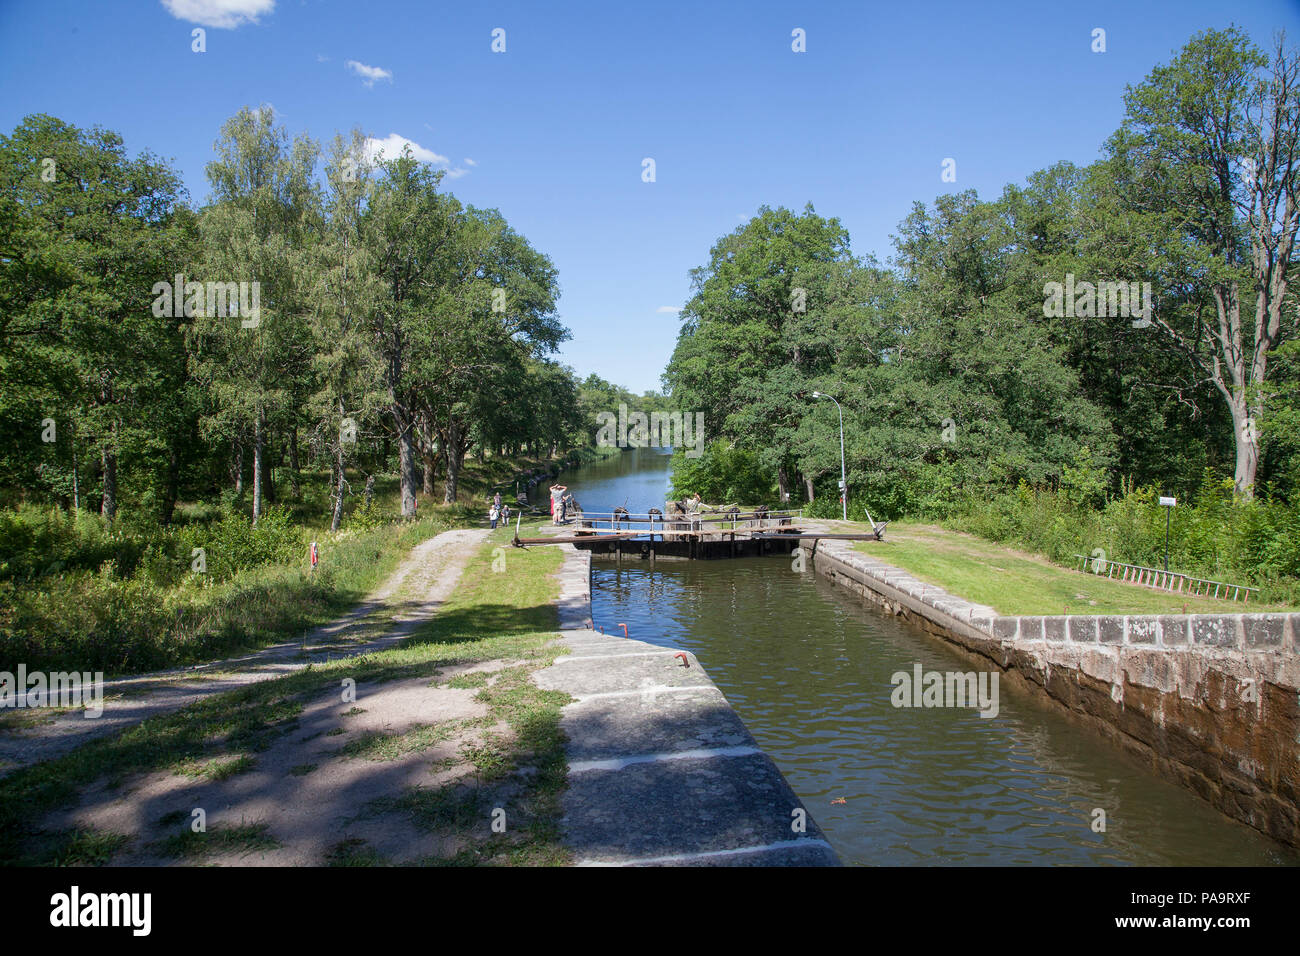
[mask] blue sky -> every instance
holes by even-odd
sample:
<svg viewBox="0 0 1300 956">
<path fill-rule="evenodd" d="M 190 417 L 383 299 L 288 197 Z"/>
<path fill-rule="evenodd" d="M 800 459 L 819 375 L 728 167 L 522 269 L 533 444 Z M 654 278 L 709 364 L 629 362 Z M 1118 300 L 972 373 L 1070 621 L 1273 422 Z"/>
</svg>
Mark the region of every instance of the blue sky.
<svg viewBox="0 0 1300 956">
<path fill-rule="evenodd" d="M 940 192 L 973 188 L 986 197 L 1061 158 L 1087 164 L 1123 118 L 1122 94 L 1200 30 L 1235 23 L 1265 47 L 1278 27 L 1300 41 L 1300 5 L 1293 0 L 1064 3 L 772 3 L 447 3 L 311 0 L 146 0 L 0 2 L 0 126 L 8 132 L 30 113 L 45 112 L 80 126 L 102 125 L 122 133 L 131 152 L 148 149 L 175 162 L 197 203 L 208 196 L 204 169 L 220 124 L 242 106 L 270 103 L 288 129 L 327 141 L 356 125 L 381 141 L 393 135 L 412 141 L 455 175 L 443 184 L 465 202 L 497 209 L 560 269 L 562 319 L 573 333 L 559 357 L 583 375 L 593 372 L 638 391 L 657 387 L 680 325 L 675 310 L 689 297 L 689 270 L 706 262 L 711 245 L 765 205 L 815 209 L 844 222 L 856 252 L 891 256 L 890 237 L 915 200 L 930 201 Z M 206 24 L 206 53 L 193 53 L 191 30 Z M 940 181 L 944 158 L 956 160 L 956 183 Z M 1105 29 L 1106 53 L 1091 52 L 1093 28 Z M 655 159 L 656 182 L 642 182 L 642 159 Z M 793 29 L 806 31 L 806 53 L 791 51 Z M 491 51 L 493 29 L 505 29 L 505 53 Z M 242 11 L 256 18 L 224 29 Z"/>
</svg>

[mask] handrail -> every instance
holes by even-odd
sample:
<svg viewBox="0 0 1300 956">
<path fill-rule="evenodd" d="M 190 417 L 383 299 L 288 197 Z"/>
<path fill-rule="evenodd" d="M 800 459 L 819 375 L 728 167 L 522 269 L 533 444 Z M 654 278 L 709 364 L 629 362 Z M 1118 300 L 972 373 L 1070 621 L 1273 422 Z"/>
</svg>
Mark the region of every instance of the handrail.
<svg viewBox="0 0 1300 956">
<path fill-rule="evenodd" d="M 736 513 L 724 512 L 668 513 L 656 515 L 636 513 L 592 512 L 573 512 L 573 518 L 600 521 L 616 520 L 622 522 L 655 522 L 673 521 L 726 522 L 737 520 L 791 518 L 798 517 L 800 513 L 783 511 L 757 512 L 740 512 Z"/>
<path fill-rule="evenodd" d="M 1095 575 L 1105 573 L 1108 579 L 1120 581 L 1172 592 L 1176 591 L 1181 594 L 1185 589 L 1193 595 L 1219 598 L 1221 588 L 1223 598 L 1235 601 L 1244 594 L 1243 603 L 1248 603 L 1251 593 L 1259 595 L 1259 588 L 1206 579 L 1200 579 L 1187 574 L 1123 563 L 1086 555 L 1074 554 L 1081 561 L 1078 570 L 1085 571 L 1091 561 Z M 1214 586 L 1214 594 L 1209 593 L 1210 586 Z M 1118 569 L 1120 577 L 1116 580 L 1115 573 Z"/>
</svg>

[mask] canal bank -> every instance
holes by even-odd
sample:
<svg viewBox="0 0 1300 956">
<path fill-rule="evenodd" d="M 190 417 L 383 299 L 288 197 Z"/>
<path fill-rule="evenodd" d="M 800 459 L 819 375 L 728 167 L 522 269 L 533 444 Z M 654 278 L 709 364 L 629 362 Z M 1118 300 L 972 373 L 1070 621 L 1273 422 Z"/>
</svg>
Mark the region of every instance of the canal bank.
<svg viewBox="0 0 1300 956">
<path fill-rule="evenodd" d="M 1268 614 L 1124 616 L 1000 616 L 991 608 L 965 601 L 837 540 L 822 540 L 812 551 L 816 573 L 952 645 L 979 666 L 995 665 L 1003 680 L 1046 696 L 1070 715 L 1201 797 L 1223 813 L 1291 847 L 1300 846 L 1300 744 L 1296 733 L 1300 682 L 1300 614 Z"/>
<path fill-rule="evenodd" d="M 840 862 L 815 821 L 694 655 L 623 636 L 602 633 L 591 626 L 591 554 L 560 544 L 564 555 L 558 602 L 561 642 L 569 652 L 535 677 L 539 687 L 567 692 L 577 700 L 563 708 L 560 725 L 567 738 L 568 786 L 562 800 L 564 842 L 573 850 L 578 865 L 652 866 L 665 865 L 835 866 Z"/>
</svg>

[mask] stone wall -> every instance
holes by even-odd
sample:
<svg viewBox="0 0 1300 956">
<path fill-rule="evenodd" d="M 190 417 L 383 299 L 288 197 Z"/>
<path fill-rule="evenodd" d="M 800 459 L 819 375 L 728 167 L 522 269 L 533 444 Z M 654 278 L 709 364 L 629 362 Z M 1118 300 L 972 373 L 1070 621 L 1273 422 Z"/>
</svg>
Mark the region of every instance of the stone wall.
<svg viewBox="0 0 1300 956">
<path fill-rule="evenodd" d="M 822 540 L 815 550 L 815 571 L 944 640 L 967 656 L 997 666 L 1014 685 L 1034 690 L 1067 710 L 1069 714 L 1150 763 L 1156 770 L 1194 790 L 1222 812 L 1294 847 L 1300 842 L 1300 614 L 1258 614 L 1143 616 L 999 616 L 992 608 L 967 602 L 838 541 Z"/>
</svg>

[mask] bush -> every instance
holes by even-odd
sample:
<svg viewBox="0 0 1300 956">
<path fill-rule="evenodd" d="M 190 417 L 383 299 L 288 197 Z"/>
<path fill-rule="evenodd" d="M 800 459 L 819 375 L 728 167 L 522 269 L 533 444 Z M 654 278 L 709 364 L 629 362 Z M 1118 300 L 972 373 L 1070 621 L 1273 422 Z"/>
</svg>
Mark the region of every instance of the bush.
<svg viewBox="0 0 1300 956">
<path fill-rule="evenodd" d="M 714 503 L 773 504 L 775 497 L 772 475 L 759 461 L 757 453 L 729 446 L 723 442 L 716 442 L 706 448 L 703 455 L 693 458 L 686 455 L 684 450 L 675 450 L 673 456 L 672 495 L 678 499 L 699 493 L 704 501 Z"/>
</svg>

